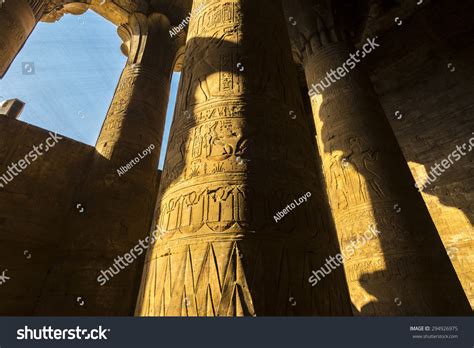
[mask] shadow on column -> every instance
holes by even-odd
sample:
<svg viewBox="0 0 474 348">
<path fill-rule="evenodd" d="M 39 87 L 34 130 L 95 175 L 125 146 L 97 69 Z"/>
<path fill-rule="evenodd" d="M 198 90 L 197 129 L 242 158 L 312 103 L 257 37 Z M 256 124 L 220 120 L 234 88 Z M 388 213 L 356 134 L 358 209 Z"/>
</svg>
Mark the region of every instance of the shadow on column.
<svg viewBox="0 0 474 348">
<path fill-rule="evenodd" d="M 229 39 L 235 32 L 227 28 L 220 36 L 216 34 L 210 38 L 192 37 L 188 43 L 160 189 L 159 200 L 165 197 L 160 207 L 159 224 L 166 237 L 162 243 L 172 240 L 189 238 L 190 243 L 204 237 L 201 232 L 206 229 L 216 238 L 232 238 L 238 249 L 242 256 L 240 261 L 235 259 L 235 268 L 243 267 L 254 307 L 243 304 L 243 315 L 351 315 L 342 267 L 334 272 L 314 288 L 307 282 L 312 271 L 322 266 L 327 255 L 334 255 L 339 252 L 330 223 L 314 155 L 315 151 L 296 79 L 296 73 L 279 54 L 290 47 L 282 47 L 264 42 L 264 38 L 244 33 L 238 45 Z M 138 308 L 144 303 L 146 288 L 155 286 L 147 276 L 157 259 L 165 255 L 148 254 Z M 274 218 L 275 213 L 310 191 L 312 197 L 277 223 Z M 193 178 L 199 186 L 168 199 L 168 191 L 175 192 Z M 212 211 L 207 209 L 212 204 L 219 204 L 219 217 L 213 221 Z M 156 301 L 160 301 L 160 289 L 165 296 L 166 289 L 157 284 Z M 276 36 L 282 28 L 266 28 Z M 199 302 L 195 308 L 185 312 L 199 314 Z M 204 207 L 187 208 L 198 202 Z M 193 220 L 196 210 L 201 219 Z M 246 289 L 240 287 L 241 294 L 244 298 Z M 232 205 L 226 205 L 232 196 Z M 167 276 L 159 272 L 156 277 Z M 168 282 L 166 277 L 159 282 Z M 224 288 L 226 279 L 221 279 Z M 216 187 L 214 181 L 220 182 Z"/>
<path fill-rule="evenodd" d="M 349 203 L 345 210 L 357 208 L 350 205 L 351 198 L 346 195 L 349 191 L 359 198 L 354 198 L 358 205 L 367 205 L 368 209 L 349 216 L 354 222 L 373 219 L 380 233 L 378 239 L 385 263 L 377 263 L 375 255 L 366 254 L 360 262 L 348 267 L 352 270 L 361 271 L 372 268 L 384 268 L 378 271 L 363 274 L 358 280 L 369 296 L 360 293 L 352 295 L 361 296 L 370 301 L 361 308 L 360 315 L 392 314 L 413 315 L 465 315 L 471 312 L 468 302 L 421 196 L 415 188 L 413 179 L 393 133 L 368 79 L 359 67 L 319 95 L 321 105 L 318 117 L 323 118 L 320 137 L 325 145 L 324 152 L 330 156 L 331 179 L 351 189 L 345 193 L 337 193 L 339 201 Z M 343 139 L 337 141 L 328 141 L 336 137 Z M 356 250 L 356 255 L 363 250 Z M 329 119 L 332 126 L 327 125 Z"/>
</svg>

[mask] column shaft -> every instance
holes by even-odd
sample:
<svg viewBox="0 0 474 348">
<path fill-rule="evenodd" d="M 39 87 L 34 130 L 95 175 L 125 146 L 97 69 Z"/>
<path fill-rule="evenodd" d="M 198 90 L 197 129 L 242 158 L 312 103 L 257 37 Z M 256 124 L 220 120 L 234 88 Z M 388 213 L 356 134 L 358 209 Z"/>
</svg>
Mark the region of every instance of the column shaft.
<svg viewBox="0 0 474 348">
<path fill-rule="evenodd" d="M 0 78 L 2 78 L 21 49 L 37 23 L 41 17 L 44 7 L 43 0 L 15 0 L 11 1 L 6 1 L 0 5 Z"/>
<path fill-rule="evenodd" d="M 342 250 L 354 249 L 353 255 L 345 261 L 345 269 L 355 313 L 362 315 L 458 315 L 470 313 L 466 298 L 421 197 L 414 186 L 414 181 L 369 79 L 359 65 L 345 76 L 330 83 L 325 74 L 344 66 L 355 49 L 343 41 L 327 39 L 336 36 L 325 35 L 321 25 L 319 34 L 308 43 L 304 56 L 304 64 L 309 90 L 324 80 L 324 85 L 311 99 L 317 133 L 318 145 L 331 206 Z M 375 227 L 380 233 L 377 238 L 364 242 L 362 235 L 370 226 Z"/>
<path fill-rule="evenodd" d="M 159 227 L 163 234 L 148 254 L 136 313 L 140 315 L 177 316 L 206 316 L 346 314 L 350 312 L 348 299 L 344 291 L 344 279 L 337 270 L 320 286 L 312 288 L 308 281 L 312 269 L 321 263 L 321 248 L 330 249 L 328 230 L 322 219 L 322 195 L 313 158 L 306 149 L 311 147 L 311 135 L 304 120 L 303 107 L 280 4 L 273 0 L 241 0 L 227 1 L 206 0 L 194 2 L 176 108 L 161 185 Z M 308 193 L 307 200 L 298 199 Z"/>
</svg>

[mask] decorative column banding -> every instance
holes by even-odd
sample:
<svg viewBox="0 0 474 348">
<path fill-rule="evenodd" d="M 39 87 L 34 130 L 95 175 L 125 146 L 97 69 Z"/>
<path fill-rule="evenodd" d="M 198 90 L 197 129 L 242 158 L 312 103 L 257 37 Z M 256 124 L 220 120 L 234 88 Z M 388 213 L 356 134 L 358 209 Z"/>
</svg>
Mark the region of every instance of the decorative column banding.
<svg viewBox="0 0 474 348">
<path fill-rule="evenodd" d="M 306 34 L 302 33 L 302 55 L 313 111 L 319 150 L 330 203 L 342 250 L 355 249 L 353 255 L 345 261 L 344 266 L 355 315 L 465 315 L 470 313 L 470 306 L 421 197 L 415 188 L 412 176 L 368 77 L 361 68 L 363 56 L 339 33 L 331 13 L 315 12 L 303 8 L 301 13 L 306 14 L 306 24 L 299 16 L 299 25 L 306 26 Z M 380 233 L 378 238 L 362 243 L 361 236 L 370 226 L 375 226 Z M 339 68 L 338 73 L 346 75 L 330 82 L 326 74 Z M 353 55 L 360 64 L 347 63 Z"/>
<path fill-rule="evenodd" d="M 179 91 L 160 190 L 158 229 L 161 235 L 147 255 L 136 314 L 147 316 L 339 315 L 350 314 L 350 304 L 346 295 L 344 279 L 337 270 L 321 287 L 311 287 L 307 280 L 313 269 L 322 262 L 322 250 L 332 249 L 322 207 L 322 194 L 314 159 L 307 149 L 311 147 L 311 136 L 305 121 L 304 112 L 280 3 L 273 0 L 236 0 L 230 1 L 194 0 Z"/>
<path fill-rule="evenodd" d="M 82 185 L 76 193 L 70 218 L 66 225 L 67 237 L 58 257 L 58 265 L 52 271 L 35 314 L 44 315 L 68 315 L 79 312 L 84 315 L 132 315 L 135 307 L 143 260 L 148 241 L 145 239 L 150 230 L 156 200 L 159 157 L 168 102 L 172 71 L 178 46 L 168 35 L 170 24 L 166 16 L 156 13 L 148 15 L 137 13 L 131 15 L 127 24 L 118 28 L 119 34 L 124 41 L 122 51 L 129 57 L 120 79 L 97 142 L 96 149 Z M 74 294 L 84 299 L 87 304 L 78 309 Z M 58 282 L 58 279 L 67 279 L 67 282 Z"/>
</svg>

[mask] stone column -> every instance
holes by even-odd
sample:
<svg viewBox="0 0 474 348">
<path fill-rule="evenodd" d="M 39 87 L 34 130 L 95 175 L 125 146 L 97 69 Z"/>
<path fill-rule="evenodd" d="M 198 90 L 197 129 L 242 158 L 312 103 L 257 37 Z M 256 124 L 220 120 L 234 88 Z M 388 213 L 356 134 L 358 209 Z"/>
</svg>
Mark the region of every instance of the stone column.
<svg viewBox="0 0 474 348">
<path fill-rule="evenodd" d="M 0 79 L 4 76 L 13 61 L 40 20 L 49 23 L 57 21 L 66 13 L 77 15 L 82 14 L 88 10 L 89 6 L 88 0 L 4 0 L 2 4 L 0 0 L 0 23 L 2 23 L 0 30 Z"/>
<path fill-rule="evenodd" d="M 0 78 L 3 77 L 16 56 L 24 44 L 42 15 L 45 7 L 43 0 L 7 0 L 3 3 L 0 3 Z"/>
<path fill-rule="evenodd" d="M 350 305 L 345 290 L 344 279 L 337 269 L 320 286 L 312 287 L 307 280 L 312 270 L 322 265 L 321 255 L 331 250 L 329 228 L 324 224 L 322 195 L 314 159 L 307 150 L 311 145 L 311 136 L 305 120 L 303 107 L 280 3 L 273 0 L 235 0 L 231 1 L 195 0 L 190 24 L 178 98 L 161 185 L 158 230 L 161 234 L 147 256 L 136 313 L 143 316 L 188 316 L 323 315 L 344 315 L 350 313 Z"/>
<path fill-rule="evenodd" d="M 113 100 L 109 109 L 96 144 L 96 150 L 102 157 L 117 165 L 126 163 L 151 144 L 157 147 L 149 157 L 145 170 L 148 174 L 153 173 L 157 168 L 169 96 L 170 83 L 177 51 L 177 45 L 170 36 L 168 30 L 170 26 L 169 20 L 162 14 L 154 14 L 147 16 L 138 13 L 130 17 L 129 25 L 119 27 L 118 32 L 124 42 L 121 48 L 123 53 L 128 56 L 128 60 L 120 78 Z"/>
<path fill-rule="evenodd" d="M 156 199 L 158 180 L 157 170 L 168 101 L 171 79 L 178 43 L 169 36 L 170 22 L 164 15 L 155 13 L 148 16 L 140 13 L 130 15 L 129 24 L 119 27 L 119 34 L 124 41 L 122 51 L 129 57 L 119 81 L 115 94 L 96 144 L 96 152 L 85 175 L 85 182 L 75 195 L 70 220 L 66 225 L 67 236 L 48 283 L 36 314 L 49 315 L 59 315 L 79 313 L 86 315 L 132 315 L 135 306 L 143 261 L 147 243 L 145 239 L 150 230 Z M 82 306 L 77 305 L 76 296 L 86 303 Z"/>
<path fill-rule="evenodd" d="M 341 247 L 349 256 L 344 265 L 354 312 L 360 315 L 465 315 L 470 313 L 468 302 L 421 197 L 414 186 L 414 181 L 369 79 L 361 67 L 365 55 L 355 49 L 338 29 L 337 18 L 332 15 L 332 9 L 322 6 L 314 12 L 309 8 L 302 8 L 298 24 L 303 30 L 301 35 L 303 63 L 311 95 L 311 99 L 320 155 L 332 211 Z M 379 230 L 378 237 L 368 240 L 362 236 L 370 227 Z"/>
</svg>

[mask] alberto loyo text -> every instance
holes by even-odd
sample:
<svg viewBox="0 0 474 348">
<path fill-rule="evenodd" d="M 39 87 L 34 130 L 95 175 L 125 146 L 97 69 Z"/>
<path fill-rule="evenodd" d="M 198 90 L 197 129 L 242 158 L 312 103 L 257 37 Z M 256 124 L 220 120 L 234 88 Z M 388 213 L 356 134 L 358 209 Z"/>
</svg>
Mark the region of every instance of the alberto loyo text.
<svg viewBox="0 0 474 348">
<path fill-rule="evenodd" d="M 307 202 L 308 198 L 311 197 L 311 193 L 307 192 L 302 196 L 297 199 L 294 199 L 294 201 L 286 206 L 284 209 L 278 212 L 273 216 L 276 223 L 277 222 L 278 223 L 284 216 L 301 204 Z"/>
<path fill-rule="evenodd" d="M 143 159 L 147 156 L 153 152 L 151 151 L 155 149 L 155 148 L 154 144 L 150 144 L 148 148 L 145 149 L 142 153 L 138 153 L 138 156 L 133 159 L 128 163 L 126 165 L 122 166 L 118 169 L 117 170 L 119 177 L 125 174 Z"/>
</svg>

